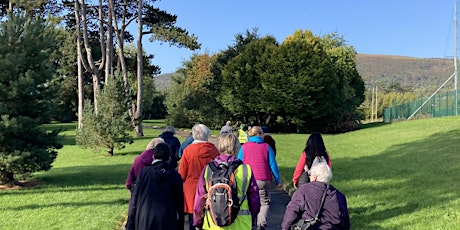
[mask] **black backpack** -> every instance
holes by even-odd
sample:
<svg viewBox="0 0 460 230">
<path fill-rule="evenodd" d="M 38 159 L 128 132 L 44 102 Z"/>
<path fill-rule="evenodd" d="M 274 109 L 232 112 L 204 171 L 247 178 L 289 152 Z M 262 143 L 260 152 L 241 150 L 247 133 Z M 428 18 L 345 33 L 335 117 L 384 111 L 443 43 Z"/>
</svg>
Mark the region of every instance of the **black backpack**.
<svg viewBox="0 0 460 230">
<path fill-rule="evenodd" d="M 206 195 L 206 211 L 210 213 L 213 223 L 218 226 L 228 226 L 233 223 L 237 216 L 241 205 L 246 197 L 246 190 L 248 185 L 244 185 L 248 182 L 247 174 L 247 165 L 242 164 L 241 160 L 236 160 L 229 162 L 222 162 L 218 161 L 219 165 L 217 167 L 214 162 L 209 163 L 207 168 L 205 177 L 206 179 L 208 193 Z M 246 176 L 243 180 L 242 191 L 243 197 L 238 197 L 238 190 L 240 186 L 238 186 L 235 177 L 235 170 L 241 165 L 242 165 L 242 169 L 246 171 L 242 174 Z"/>
</svg>

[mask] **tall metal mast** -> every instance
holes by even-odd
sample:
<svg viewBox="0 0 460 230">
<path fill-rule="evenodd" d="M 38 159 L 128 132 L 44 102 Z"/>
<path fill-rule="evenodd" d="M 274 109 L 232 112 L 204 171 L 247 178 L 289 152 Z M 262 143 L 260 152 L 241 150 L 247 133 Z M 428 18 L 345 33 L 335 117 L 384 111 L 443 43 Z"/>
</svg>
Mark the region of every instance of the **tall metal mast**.
<svg viewBox="0 0 460 230">
<path fill-rule="evenodd" d="M 457 8 L 456 3 L 457 1 L 455 0 L 454 3 L 454 32 L 455 36 L 454 41 L 455 52 L 454 63 L 454 68 L 455 72 L 454 83 L 455 101 L 455 103 L 454 107 L 455 111 L 454 114 L 457 115 L 458 115 L 458 91 L 457 87 L 458 83 L 458 79 L 457 54 L 458 49 L 457 48 Z"/>
<path fill-rule="evenodd" d="M 419 106 L 407 119 L 408 120 L 412 119 L 418 111 L 420 111 L 423 106 L 434 96 L 453 78 L 454 78 L 454 88 L 455 100 L 454 111 L 453 115 L 458 115 L 458 88 L 457 90 L 458 81 L 457 52 L 458 48 L 457 47 L 457 10 L 456 1 L 458 0 L 454 0 L 454 35 L 455 33 L 454 40 L 454 46 L 455 50 L 454 55 L 454 72 L 438 89 Z"/>
</svg>

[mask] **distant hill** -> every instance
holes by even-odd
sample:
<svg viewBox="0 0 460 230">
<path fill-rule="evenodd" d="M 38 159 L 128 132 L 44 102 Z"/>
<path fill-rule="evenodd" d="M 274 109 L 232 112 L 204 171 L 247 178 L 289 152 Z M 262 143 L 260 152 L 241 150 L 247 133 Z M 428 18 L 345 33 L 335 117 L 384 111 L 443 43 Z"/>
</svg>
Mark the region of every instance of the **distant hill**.
<svg viewBox="0 0 460 230">
<path fill-rule="evenodd" d="M 431 58 L 417 58 L 402 56 L 379 55 L 367 54 L 358 54 L 356 58 L 357 65 L 357 69 L 364 81 L 367 88 L 374 86 L 387 86 L 391 84 L 398 83 L 403 87 L 412 89 L 420 93 L 432 93 L 446 80 L 453 74 L 454 70 L 453 59 Z M 175 73 L 169 73 L 156 76 L 155 81 L 157 89 L 163 91 L 167 90 L 171 84 L 171 78 Z M 453 90 L 453 82 L 446 87 Z"/>
<path fill-rule="evenodd" d="M 174 73 L 168 73 L 166 74 L 161 74 L 157 76 L 154 77 L 155 85 L 156 89 L 159 91 L 167 91 L 170 86 L 172 83 L 172 77 L 176 74 Z"/>
<path fill-rule="evenodd" d="M 357 68 L 358 71 L 364 80 L 367 87 L 388 85 L 394 83 L 398 83 L 404 87 L 409 87 L 418 92 L 423 93 L 434 91 L 454 73 L 454 68 L 453 59 L 431 58 L 417 58 L 401 56 L 378 55 L 360 54 L 356 56 Z"/>
</svg>

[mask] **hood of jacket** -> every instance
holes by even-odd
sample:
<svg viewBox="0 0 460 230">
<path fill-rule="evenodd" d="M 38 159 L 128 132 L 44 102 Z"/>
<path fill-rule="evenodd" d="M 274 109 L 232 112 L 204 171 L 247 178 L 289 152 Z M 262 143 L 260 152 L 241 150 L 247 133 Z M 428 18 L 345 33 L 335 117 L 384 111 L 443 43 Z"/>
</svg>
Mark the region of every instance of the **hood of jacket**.
<svg viewBox="0 0 460 230">
<path fill-rule="evenodd" d="M 152 163 L 153 159 L 154 150 L 153 149 L 149 149 L 144 151 L 139 155 L 139 160 L 144 163 L 150 165 Z"/>
<path fill-rule="evenodd" d="M 174 135 L 172 132 L 168 131 L 162 133 L 158 136 L 164 139 L 167 139 L 173 137 Z"/>
<path fill-rule="evenodd" d="M 252 136 L 248 138 L 249 143 L 250 142 L 263 143 L 264 141 L 262 137 L 258 136 Z"/>
<path fill-rule="evenodd" d="M 229 162 L 237 160 L 238 158 L 234 156 L 224 154 L 220 154 L 222 155 L 217 156 L 214 161 L 218 160 L 222 162 Z"/>
<path fill-rule="evenodd" d="M 196 141 L 196 140 L 187 148 L 192 147 L 190 150 L 192 150 L 195 152 L 197 152 L 193 155 L 199 158 L 206 158 L 204 159 L 214 158 L 216 151 L 218 154 L 218 151 L 214 144 L 213 144 L 209 142 L 201 141 Z"/>
</svg>

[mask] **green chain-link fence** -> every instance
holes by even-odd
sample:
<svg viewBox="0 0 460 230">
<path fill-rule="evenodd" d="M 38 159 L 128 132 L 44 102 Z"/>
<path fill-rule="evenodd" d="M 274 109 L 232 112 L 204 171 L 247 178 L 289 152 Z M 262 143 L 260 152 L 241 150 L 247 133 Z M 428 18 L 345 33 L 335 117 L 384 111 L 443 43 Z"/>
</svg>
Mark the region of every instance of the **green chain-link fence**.
<svg viewBox="0 0 460 230">
<path fill-rule="evenodd" d="M 460 113 L 459 106 L 460 104 L 458 99 L 457 102 L 457 106 L 455 106 L 455 102 L 456 92 L 448 92 L 444 93 L 439 93 L 433 96 L 425 103 L 428 97 L 421 97 L 415 101 L 405 103 L 397 106 L 394 99 L 392 106 L 384 108 L 383 113 L 383 121 L 387 123 L 394 121 L 408 119 L 411 115 L 415 118 L 426 117 L 431 117 L 452 116 Z M 423 103 L 423 105 L 419 110 L 419 108 Z M 455 110 L 455 109 L 457 109 L 457 114 Z"/>
</svg>

